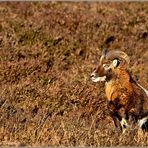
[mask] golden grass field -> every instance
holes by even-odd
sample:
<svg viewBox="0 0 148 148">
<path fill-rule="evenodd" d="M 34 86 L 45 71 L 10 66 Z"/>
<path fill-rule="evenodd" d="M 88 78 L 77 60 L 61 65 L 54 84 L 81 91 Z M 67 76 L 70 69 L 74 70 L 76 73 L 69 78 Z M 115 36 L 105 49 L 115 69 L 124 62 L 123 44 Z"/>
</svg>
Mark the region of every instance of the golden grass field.
<svg viewBox="0 0 148 148">
<path fill-rule="evenodd" d="M 130 70 L 133 75 L 143 87 L 148 88 L 148 2 L 68 2 L 1 2 L 0 5 L 0 146 L 148 146 L 148 133 L 144 133 L 136 127 L 131 128 L 124 134 L 118 133 L 115 129 L 112 120 L 109 116 L 107 110 L 103 83 L 94 83 L 90 81 L 89 77 L 94 68 L 97 64 L 102 49 L 105 48 L 112 50 L 116 49 L 124 51 L 131 57 Z"/>
</svg>

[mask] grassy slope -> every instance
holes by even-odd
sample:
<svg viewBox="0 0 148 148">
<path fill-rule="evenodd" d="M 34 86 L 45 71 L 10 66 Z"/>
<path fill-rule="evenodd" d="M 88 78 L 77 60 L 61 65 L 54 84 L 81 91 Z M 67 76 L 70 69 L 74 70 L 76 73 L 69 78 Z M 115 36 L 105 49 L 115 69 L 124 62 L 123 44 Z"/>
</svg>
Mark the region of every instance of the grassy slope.
<svg viewBox="0 0 148 148">
<path fill-rule="evenodd" d="M 89 3 L 64 3 L 38 2 L 34 3 L 28 2 L 10 2 L 6 3 L 0 3 L 0 89 L 0 145 L 16 145 L 49 146 L 113 146 L 117 145 L 144 146 L 148 146 L 148 135 L 136 129 L 131 129 L 123 135 L 115 132 L 112 120 L 108 117 L 104 93 L 103 84 L 95 84 L 89 81 L 89 76 L 98 60 L 102 48 L 106 47 L 110 49 L 119 49 L 126 52 L 131 58 L 131 70 L 133 74 L 139 78 L 139 81 L 143 86 L 148 87 L 148 70 L 147 66 L 148 62 L 147 58 L 148 56 L 148 3 Z"/>
</svg>

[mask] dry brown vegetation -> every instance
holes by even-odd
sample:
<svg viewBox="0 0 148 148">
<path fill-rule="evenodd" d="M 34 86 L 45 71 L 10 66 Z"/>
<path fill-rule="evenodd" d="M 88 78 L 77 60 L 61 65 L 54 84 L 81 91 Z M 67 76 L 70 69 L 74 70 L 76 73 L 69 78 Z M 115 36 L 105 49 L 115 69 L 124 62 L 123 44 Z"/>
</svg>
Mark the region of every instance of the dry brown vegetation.
<svg viewBox="0 0 148 148">
<path fill-rule="evenodd" d="M 0 5 L 0 95 L 0 145 L 3 146 L 118 146 L 148 146 L 148 134 L 143 132 L 135 127 L 131 128 L 125 134 L 121 134 L 115 131 L 113 123 L 108 115 L 107 111 L 103 85 L 102 83 L 95 84 L 89 80 L 89 76 L 98 61 L 101 49 L 105 47 L 112 49 L 119 49 L 126 52 L 131 58 L 131 62 L 130 67 L 133 74 L 144 87 L 148 88 L 148 43 L 148 2 L 138 2 L 132 3 L 90 2 L 84 3 L 68 2 L 70 3 L 62 2 L 1 2 Z"/>
</svg>

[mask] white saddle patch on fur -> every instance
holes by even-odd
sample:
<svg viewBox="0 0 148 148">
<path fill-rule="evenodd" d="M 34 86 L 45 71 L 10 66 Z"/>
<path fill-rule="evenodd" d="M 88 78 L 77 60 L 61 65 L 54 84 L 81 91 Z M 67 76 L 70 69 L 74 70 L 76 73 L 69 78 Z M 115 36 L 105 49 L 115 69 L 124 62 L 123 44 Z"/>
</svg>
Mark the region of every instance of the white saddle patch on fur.
<svg viewBox="0 0 148 148">
<path fill-rule="evenodd" d="M 148 90 L 146 89 L 138 83 L 137 84 L 138 86 L 143 89 L 147 96 L 148 96 Z"/>
</svg>

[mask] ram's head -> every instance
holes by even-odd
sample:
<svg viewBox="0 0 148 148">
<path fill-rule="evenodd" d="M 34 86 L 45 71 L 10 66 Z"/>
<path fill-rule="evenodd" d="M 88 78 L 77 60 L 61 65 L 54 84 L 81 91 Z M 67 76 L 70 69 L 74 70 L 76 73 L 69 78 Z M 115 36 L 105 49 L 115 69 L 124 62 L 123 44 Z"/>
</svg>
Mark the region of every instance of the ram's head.
<svg viewBox="0 0 148 148">
<path fill-rule="evenodd" d="M 110 79 L 111 75 L 113 75 L 116 70 L 120 68 L 127 68 L 125 67 L 129 64 L 130 60 L 129 57 L 125 52 L 116 50 L 110 51 L 109 51 L 106 49 L 105 48 L 102 52 L 98 66 L 95 68 L 91 75 L 91 80 L 95 82 L 102 81 L 107 81 L 105 80 Z"/>
</svg>

